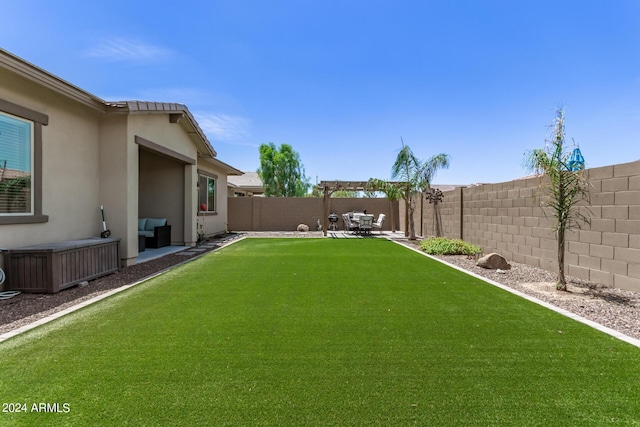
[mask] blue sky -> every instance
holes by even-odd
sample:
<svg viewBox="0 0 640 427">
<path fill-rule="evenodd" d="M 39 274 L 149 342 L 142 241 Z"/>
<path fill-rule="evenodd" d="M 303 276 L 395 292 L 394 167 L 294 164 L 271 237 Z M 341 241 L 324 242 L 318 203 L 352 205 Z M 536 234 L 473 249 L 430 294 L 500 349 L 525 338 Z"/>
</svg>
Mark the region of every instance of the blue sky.
<svg viewBox="0 0 640 427">
<path fill-rule="evenodd" d="M 506 0 L 430 1 L 327 0 L 267 1 L 108 1 L 22 0 L 3 4 L 0 46 L 30 62 L 107 101 L 137 100 L 185 103 L 189 107 L 217 151 L 219 159 L 241 170 L 254 171 L 259 167 L 258 146 L 264 142 L 289 143 L 299 153 L 310 180 L 366 180 L 371 177 L 387 179 L 402 139 L 422 160 L 441 152 L 451 155 L 451 168 L 439 172 L 434 182 L 452 184 L 508 181 L 528 174 L 521 166 L 525 151 L 544 146 L 557 105 L 565 106 L 567 139 L 576 139 L 589 168 L 640 160 L 640 2 L 633 0 L 589 1 Z"/>
</svg>

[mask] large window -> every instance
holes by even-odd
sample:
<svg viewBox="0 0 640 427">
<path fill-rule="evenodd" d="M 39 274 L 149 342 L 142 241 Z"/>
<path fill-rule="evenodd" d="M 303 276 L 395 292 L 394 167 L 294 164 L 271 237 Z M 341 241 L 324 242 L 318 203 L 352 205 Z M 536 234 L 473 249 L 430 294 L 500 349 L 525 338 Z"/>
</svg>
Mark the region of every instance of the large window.
<svg viewBox="0 0 640 427">
<path fill-rule="evenodd" d="M 31 186 L 33 166 L 33 122 L 0 112 L 0 215 L 10 215 L 33 214 L 33 204 Z"/>
<path fill-rule="evenodd" d="M 215 195 L 216 191 L 216 179 L 214 176 L 200 175 L 199 178 L 199 212 L 216 212 L 216 199 Z"/>
<path fill-rule="evenodd" d="M 42 126 L 48 124 L 48 116 L 7 101 L 0 99 L 0 224 L 29 223 L 46 222 L 49 218 L 42 214 L 41 200 L 42 196 Z"/>
</svg>

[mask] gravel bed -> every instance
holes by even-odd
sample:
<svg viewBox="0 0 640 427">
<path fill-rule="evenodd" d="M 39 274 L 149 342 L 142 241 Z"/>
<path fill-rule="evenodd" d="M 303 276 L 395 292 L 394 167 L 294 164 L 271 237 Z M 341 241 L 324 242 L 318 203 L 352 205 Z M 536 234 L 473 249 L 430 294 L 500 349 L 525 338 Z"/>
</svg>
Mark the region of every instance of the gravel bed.
<svg viewBox="0 0 640 427">
<path fill-rule="evenodd" d="M 569 292 L 555 291 L 555 283 L 556 275 L 541 269 L 518 263 L 511 263 L 512 268 L 502 273 L 477 267 L 475 261 L 464 256 L 440 256 L 439 258 L 449 263 L 559 307 L 634 338 L 640 339 L 640 293 L 607 287 L 568 276 Z M 53 294 L 29 294 L 23 293 L 8 300 L 0 301 L 0 334 L 28 324 L 113 289 L 132 283 L 198 256 L 213 249 L 208 249 L 200 254 L 188 256 L 174 254 L 125 268 L 119 272 L 91 281 L 88 286 L 75 287 Z M 233 233 L 213 239 L 210 243 L 217 243 L 219 248 L 243 235 Z M 274 237 L 306 237 L 299 233 L 274 233 Z M 417 248 L 417 243 L 399 238 L 399 242 L 410 247 Z M 255 233 L 263 238 L 270 235 L 267 233 Z M 308 237 L 316 237 L 315 233 L 309 233 Z"/>
</svg>

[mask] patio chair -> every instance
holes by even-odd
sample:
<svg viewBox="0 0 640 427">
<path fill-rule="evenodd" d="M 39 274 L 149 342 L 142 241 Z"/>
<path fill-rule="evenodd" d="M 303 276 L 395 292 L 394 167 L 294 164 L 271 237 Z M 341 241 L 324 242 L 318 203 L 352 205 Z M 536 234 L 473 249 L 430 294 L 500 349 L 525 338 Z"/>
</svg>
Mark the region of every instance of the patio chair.
<svg viewBox="0 0 640 427">
<path fill-rule="evenodd" d="M 375 221 L 372 225 L 373 228 L 376 228 L 380 230 L 380 234 L 382 234 L 382 228 L 385 217 L 385 214 L 380 214 L 376 222 Z"/>
<path fill-rule="evenodd" d="M 351 218 L 350 218 L 349 214 L 344 214 L 342 215 L 345 225 L 345 231 L 357 231 L 358 229 L 358 225 L 352 222 Z"/>
<path fill-rule="evenodd" d="M 373 222 L 373 215 L 362 215 L 359 219 L 359 225 L 358 223 L 360 233 L 366 235 L 371 235 L 371 233 Z"/>
</svg>

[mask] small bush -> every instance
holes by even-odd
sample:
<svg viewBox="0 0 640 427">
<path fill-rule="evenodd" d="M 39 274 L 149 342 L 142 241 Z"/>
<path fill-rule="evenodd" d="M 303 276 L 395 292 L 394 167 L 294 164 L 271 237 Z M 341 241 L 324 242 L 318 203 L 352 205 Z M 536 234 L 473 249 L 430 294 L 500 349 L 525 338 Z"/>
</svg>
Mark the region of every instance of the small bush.
<svg viewBox="0 0 640 427">
<path fill-rule="evenodd" d="M 424 239 L 420 244 L 421 249 L 427 253 L 433 255 L 474 255 L 483 251 L 480 247 L 467 243 L 459 239 L 450 239 L 441 237 Z"/>
</svg>

